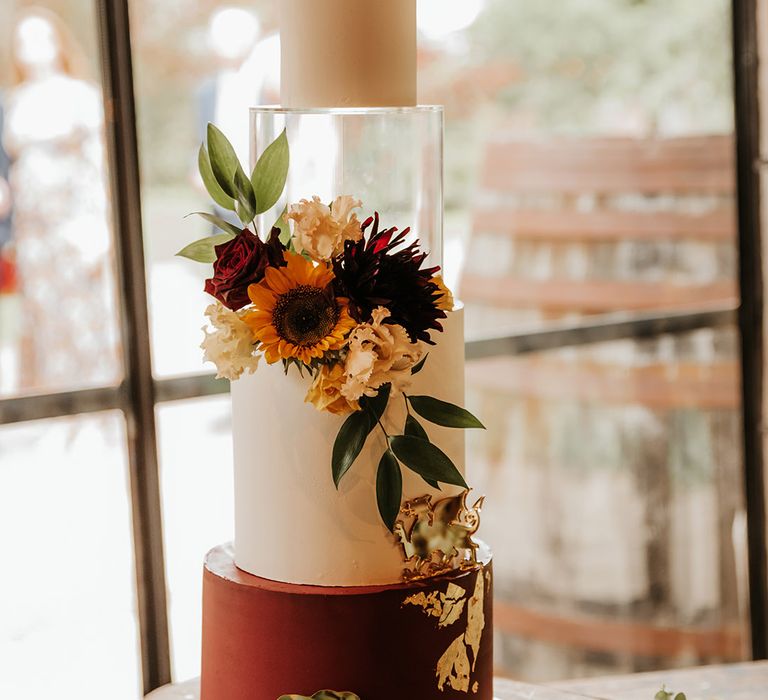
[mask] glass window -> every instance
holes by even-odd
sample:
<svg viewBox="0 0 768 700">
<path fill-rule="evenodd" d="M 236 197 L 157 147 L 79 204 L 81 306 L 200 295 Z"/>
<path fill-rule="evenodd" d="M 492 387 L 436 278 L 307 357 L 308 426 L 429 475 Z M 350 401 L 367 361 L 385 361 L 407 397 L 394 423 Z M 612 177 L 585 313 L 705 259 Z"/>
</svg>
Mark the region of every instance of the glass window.
<svg viewBox="0 0 768 700">
<path fill-rule="evenodd" d="M 202 560 L 206 552 L 215 546 L 232 540 L 234 531 L 232 446 L 231 441 L 231 405 L 228 396 L 196 399 L 159 405 L 157 413 L 163 501 L 166 566 L 169 595 L 169 611 L 174 673 L 179 680 L 200 675 L 200 653 L 202 577 Z"/>
<path fill-rule="evenodd" d="M 36 393 L 117 383 L 121 375 L 116 308 L 114 261 L 107 192 L 102 103 L 96 47 L 94 5 L 71 2 L 42 3 L 35 7 L 11 0 L 0 7 L 0 45 L 7 49 L 0 54 L 0 395 Z"/>
<path fill-rule="evenodd" d="M 129 501 L 127 486 L 124 421 L 118 412 L 97 414 L 0 427 L 0 545 L 5 563 L 0 608 L 0 656 L 3 660 L 0 678 L 0 698 L 60 698 L 64 700 L 134 700 L 141 694 Z"/>
<path fill-rule="evenodd" d="M 738 348 L 735 330 L 727 327 L 638 342 L 629 340 L 469 363 L 467 375 L 472 408 L 487 421 L 488 433 L 472 436 L 469 462 L 475 470 L 475 488 L 493 495 L 484 511 L 483 532 L 494 548 L 498 669 L 518 679 L 545 680 L 746 659 L 748 632 L 744 616 L 745 538 L 741 471 Z"/>
<path fill-rule="evenodd" d="M 733 210 L 732 111 L 729 2 L 722 0 L 575 1 L 554 4 L 503 0 L 476 0 L 476 19 L 463 30 L 448 32 L 450 10 L 438 0 L 424 0 L 420 82 L 421 100 L 446 103 L 446 274 L 467 306 L 468 332 L 473 335 L 513 331 L 558 319 L 577 319 L 587 314 L 688 308 L 698 303 L 735 303 L 735 226 Z"/>
<path fill-rule="evenodd" d="M 211 371 L 202 364 L 200 347 L 203 312 L 210 299 L 201 291 L 210 268 L 173 255 L 191 241 L 213 233 L 211 225 L 196 217 L 182 219 L 189 212 L 209 210 L 209 200 L 197 173 L 197 152 L 209 120 L 217 123 L 235 144 L 243 163 L 248 162 L 248 108 L 254 104 L 279 102 L 279 51 L 276 4 L 265 0 L 249 3 L 247 8 L 199 2 L 189 3 L 191 9 L 168 19 L 168 3 L 161 0 L 131 1 L 135 77 L 141 154 L 145 236 L 154 368 L 157 377 Z"/>
</svg>

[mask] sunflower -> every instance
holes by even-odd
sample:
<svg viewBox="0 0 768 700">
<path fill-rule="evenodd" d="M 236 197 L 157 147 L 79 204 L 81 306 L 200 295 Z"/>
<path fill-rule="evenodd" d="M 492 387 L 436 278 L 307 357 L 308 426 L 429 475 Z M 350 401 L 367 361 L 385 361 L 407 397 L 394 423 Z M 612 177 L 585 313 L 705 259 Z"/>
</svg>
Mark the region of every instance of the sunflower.
<svg viewBox="0 0 768 700">
<path fill-rule="evenodd" d="M 294 358 L 308 365 L 314 360 L 321 358 L 329 351 L 340 349 L 344 345 L 345 337 L 356 324 L 347 311 L 347 299 L 334 295 L 331 285 L 333 270 L 325 264 L 315 265 L 298 254 L 285 252 L 286 267 L 268 267 L 261 283 L 249 285 L 248 294 L 255 308 L 242 318 L 250 327 L 268 363 Z"/>
</svg>

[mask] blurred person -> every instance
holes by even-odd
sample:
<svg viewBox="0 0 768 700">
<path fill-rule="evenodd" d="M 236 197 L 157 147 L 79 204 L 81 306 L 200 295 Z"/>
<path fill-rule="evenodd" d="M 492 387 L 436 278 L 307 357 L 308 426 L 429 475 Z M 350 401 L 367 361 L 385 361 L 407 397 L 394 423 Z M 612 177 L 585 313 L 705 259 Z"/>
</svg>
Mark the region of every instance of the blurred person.
<svg viewBox="0 0 768 700">
<path fill-rule="evenodd" d="M 3 146 L 2 139 L 0 139 L 0 295 L 12 293 L 15 288 L 15 270 L 8 251 L 11 238 L 12 198 L 9 182 L 10 164 L 10 157 Z M 4 115 L 4 96 L 0 92 L 0 137 L 3 133 Z"/>
<path fill-rule="evenodd" d="M 211 17 L 208 30 L 208 43 L 217 68 L 216 72 L 205 81 L 199 90 L 199 126 L 202 137 L 208 122 L 213 122 L 226 134 L 241 161 L 247 164 L 249 153 L 249 108 L 258 103 L 259 87 L 243 69 L 245 61 L 257 44 L 261 31 L 259 20 L 252 12 L 236 7 L 225 7 L 217 10 Z"/>
<path fill-rule="evenodd" d="M 208 29 L 208 43 L 217 71 L 203 81 L 198 91 L 198 126 L 199 142 L 205 140 L 207 125 L 211 121 L 225 133 L 232 144 L 241 162 L 245 164 L 249 162 L 249 108 L 257 103 L 258 88 L 243 70 L 244 63 L 258 40 L 261 29 L 259 21 L 253 13 L 237 7 L 224 7 L 216 10 L 210 17 Z M 216 215 L 238 226 L 237 215 L 214 204 L 212 209 Z M 204 193 L 202 182 L 197 174 L 196 158 L 192 177 L 199 190 Z M 212 225 L 210 234 L 219 233 L 218 229 Z"/>
<path fill-rule="evenodd" d="M 13 236 L 21 295 L 20 388 L 39 390 L 116 381 L 118 373 L 116 319 L 102 139 L 103 116 L 100 90 L 86 78 L 82 53 L 65 25 L 55 14 L 43 9 L 25 9 L 16 17 L 11 48 L 13 86 L 8 95 L 3 141 L 11 160 L 9 180 L 14 203 Z"/>
</svg>

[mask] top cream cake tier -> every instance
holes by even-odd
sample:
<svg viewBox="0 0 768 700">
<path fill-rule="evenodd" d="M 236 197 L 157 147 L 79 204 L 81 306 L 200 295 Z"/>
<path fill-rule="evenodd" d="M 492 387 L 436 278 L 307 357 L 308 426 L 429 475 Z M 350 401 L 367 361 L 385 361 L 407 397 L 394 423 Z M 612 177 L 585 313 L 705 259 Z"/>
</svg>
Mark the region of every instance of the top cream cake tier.
<svg viewBox="0 0 768 700">
<path fill-rule="evenodd" d="M 282 364 L 267 365 L 263 360 L 257 371 L 232 383 L 233 428 L 235 475 L 235 562 L 240 569 L 260 577 L 288 583 L 333 586 L 360 586 L 396 583 L 401 579 L 403 564 L 401 549 L 382 522 L 376 505 L 376 472 L 386 441 L 378 428 L 370 434 L 364 448 L 336 490 L 331 473 L 331 451 L 343 418 L 318 411 L 304 400 L 310 380 L 291 367 L 286 377 Z M 429 355 L 422 371 L 414 375 L 409 395 L 427 395 L 462 406 L 464 402 L 464 351 L 463 308 L 456 308 L 443 322 L 444 332 L 431 334 L 437 345 L 427 348 Z M 420 420 L 431 440 L 445 452 L 463 474 L 465 470 L 465 444 L 463 430 L 443 428 Z M 403 500 L 427 494 L 444 497 L 461 491 L 443 483 L 438 493 L 419 476 L 403 465 Z M 404 399 L 392 397 L 382 421 L 389 434 L 402 434 L 405 417 Z"/>
</svg>

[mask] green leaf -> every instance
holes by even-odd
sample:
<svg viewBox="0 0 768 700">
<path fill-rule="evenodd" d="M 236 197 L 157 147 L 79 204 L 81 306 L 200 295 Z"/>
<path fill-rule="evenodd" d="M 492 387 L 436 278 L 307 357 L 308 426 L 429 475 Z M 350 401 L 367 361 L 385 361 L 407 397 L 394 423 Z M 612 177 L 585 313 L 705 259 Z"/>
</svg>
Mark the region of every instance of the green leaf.
<svg viewBox="0 0 768 700">
<path fill-rule="evenodd" d="M 421 371 L 423 368 L 429 353 L 426 353 L 418 363 L 411 368 L 411 374 L 414 375 Z"/>
<path fill-rule="evenodd" d="M 384 524 L 391 532 L 400 509 L 402 498 L 402 473 L 398 462 L 391 450 L 387 449 L 382 456 L 378 466 L 376 485 L 376 491 L 378 510 Z"/>
<path fill-rule="evenodd" d="M 194 242 L 185 247 L 175 255 L 187 258 L 198 262 L 207 263 L 213 263 L 216 259 L 215 246 L 233 239 L 233 235 L 229 233 L 224 233 L 207 237 Z"/>
<path fill-rule="evenodd" d="M 370 413 L 373 424 L 379 421 L 386 410 L 391 390 L 391 384 L 388 383 L 381 386 L 376 396 L 370 397 L 365 396 L 361 398 L 360 403 L 363 408 Z"/>
<path fill-rule="evenodd" d="M 272 229 L 276 228 L 280 231 L 279 236 L 279 240 L 284 246 L 288 247 L 291 237 L 291 233 L 287 218 L 286 219 L 287 211 L 287 205 L 273 225 Z"/>
<path fill-rule="evenodd" d="M 220 229 L 235 236 L 239 235 L 242 231 L 242 229 L 215 215 L 205 212 L 194 212 L 186 216 L 196 215 L 201 217 L 218 227 Z"/>
<path fill-rule="evenodd" d="M 234 211 L 235 209 L 235 204 L 232 198 L 226 194 L 219 184 L 214 175 L 212 170 L 209 156 L 204 144 L 201 144 L 198 157 L 198 166 L 201 177 L 206 189 L 214 201 L 223 208 Z"/>
<path fill-rule="evenodd" d="M 275 205 L 283 191 L 287 179 L 290 157 L 286 132 L 285 128 L 278 138 L 264 150 L 257 162 L 251 176 L 251 180 L 257 203 L 256 210 L 257 214 L 263 213 Z"/>
<path fill-rule="evenodd" d="M 410 413 L 406 418 L 404 433 L 405 435 L 429 441 L 429 437 L 424 429 L 421 425 Z M 430 486 L 440 491 L 439 483 L 435 480 L 422 477 Z"/>
<path fill-rule="evenodd" d="M 436 481 L 455 485 L 467 488 L 466 481 L 449 457 L 433 444 L 417 437 L 403 435 L 390 438 L 390 446 L 398 460 L 423 477 Z"/>
<path fill-rule="evenodd" d="M 234 182 L 237 193 L 238 203 L 237 212 L 243 222 L 247 223 L 253 220 L 255 216 L 256 200 L 252 185 L 239 164 L 234 175 Z"/>
<path fill-rule="evenodd" d="M 334 483 L 338 488 L 341 479 L 351 466 L 360 453 L 370 432 L 375 424 L 371 422 L 369 411 L 362 410 L 352 413 L 343 423 L 335 440 L 332 452 L 332 472 Z"/>
<path fill-rule="evenodd" d="M 234 199 L 238 199 L 234 179 L 236 171 L 241 167 L 234 149 L 224 134 L 214 125 L 209 122 L 207 130 L 207 146 L 212 172 L 216 181 L 224 192 Z"/>
<path fill-rule="evenodd" d="M 442 426 L 454 428 L 484 428 L 483 424 L 467 410 L 456 405 L 427 396 L 408 396 L 408 400 L 415 411 L 424 418 L 431 422 Z"/>
</svg>

